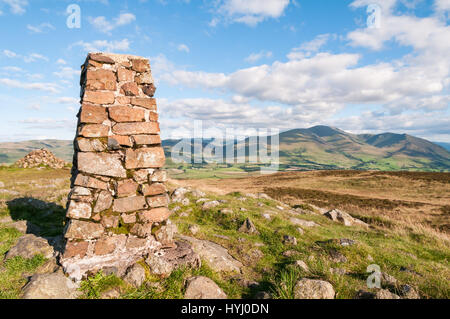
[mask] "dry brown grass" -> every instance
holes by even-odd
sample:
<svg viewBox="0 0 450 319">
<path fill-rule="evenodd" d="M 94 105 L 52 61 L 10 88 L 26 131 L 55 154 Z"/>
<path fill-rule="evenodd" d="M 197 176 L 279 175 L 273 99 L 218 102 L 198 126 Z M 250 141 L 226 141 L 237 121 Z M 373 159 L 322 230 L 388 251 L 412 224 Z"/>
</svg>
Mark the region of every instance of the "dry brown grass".
<svg viewBox="0 0 450 319">
<path fill-rule="evenodd" d="M 313 171 L 309 172 L 300 172 L 278 173 L 273 175 L 239 179 L 215 180 L 190 180 L 189 184 L 204 190 L 216 190 L 222 193 L 238 191 L 246 193 L 264 192 L 275 198 L 283 201 L 292 205 L 309 204 L 328 209 L 339 208 L 359 217 L 374 225 L 389 227 L 398 227 L 405 229 L 420 228 L 420 231 L 426 231 L 443 238 L 447 238 L 450 233 L 450 173 L 398 172 L 344 171 Z M 176 181 L 182 185 L 185 181 Z"/>
</svg>

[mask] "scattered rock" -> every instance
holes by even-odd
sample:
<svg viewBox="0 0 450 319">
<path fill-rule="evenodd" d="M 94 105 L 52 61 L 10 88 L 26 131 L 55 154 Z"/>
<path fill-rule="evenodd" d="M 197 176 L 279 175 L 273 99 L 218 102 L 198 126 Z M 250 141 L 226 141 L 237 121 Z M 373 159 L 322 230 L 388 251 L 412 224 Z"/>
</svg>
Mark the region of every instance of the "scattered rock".
<svg viewBox="0 0 450 319">
<path fill-rule="evenodd" d="M 172 202 L 176 203 L 178 202 L 182 202 L 182 201 L 185 197 L 185 195 L 190 191 L 186 188 L 181 187 L 176 189 L 175 189 L 171 195 L 171 198 Z"/>
<path fill-rule="evenodd" d="M 400 297 L 398 295 L 394 294 L 389 291 L 385 289 L 379 289 L 375 294 L 374 300 L 375 299 L 400 299 Z"/>
<path fill-rule="evenodd" d="M 329 250 L 329 254 L 330 256 L 332 261 L 336 263 L 346 263 L 347 261 L 347 259 L 342 253 L 335 249 L 331 249 Z"/>
<path fill-rule="evenodd" d="M 202 210 L 205 211 L 209 210 L 216 207 L 220 205 L 221 204 L 217 201 L 208 201 L 210 202 L 205 202 L 202 206 Z"/>
<path fill-rule="evenodd" d="M 325 281 L 308 279 L 304 278 L 297 282 L 294 288 L 295 299 L 334 299 L 335 295 L 335 292 L 332 285 L 328 282 Z"/>
<path fill-rule="evenodd" d="M 420 296 L 418 292 L 411 286 L 407 284 L 406 284 L 399 286 L 399 292 L 402 297 L 406 299 L 420 299 Z"/>
<path fill-rule="evenodd" d="M 396 278 L 386 273 L 382 272 L 380 278 L 382 287 L 387 287 L 391 288 L 396 286 L 398 282 Z"/>
<path fill-rule="evenodd" d="M 112 288 L 106 291 L 101 293 L 100 298 L 101 299 L 119 299 L 121 294 L 118 288 Z"/>
<path fill-rule="evenodd" d="M 51 168 L 56 169 L 60 169 L 67 165 L 68 163 L 56 157 L 55 157 L 53 153 L 46 149 L 36 150 L 31 152 L 23 158 L 16 162 L 14 165 L 21 168 L 31 168 L 42 167 L 42 166 Z"/>
<path fill-rule="evenodd" d="M 209 266 L 217 271 L 230 272 L 236 272 L 240 273 L 240 270 L 243 265 L 238 261 L 231 256 L 225 248 L 215 243 L 209 241 L 199 240 L 195 238 L 186 236 L 180 236 L 181 239 L 186 241 L 192 244 L 193 250 L 203 259 L 207 262 Z"/>
<path fill-rule="evenodd" d="M 341 268 L 330 268 L 330 273 L 339 275 L 343 276 L 341 275 L 346 275 L 347 273 L 347 272 L 345 269 Z"/>
<path fill-rule="evenodd" d="M 264 193 L 260 193 L 256 194 L 257 198 L 262 199 L 271 200 L 272 198 L 266 194 Z"/>
<path fill-rule="evenodd" d="M 69 279 L 61 272 L 57 272 L 49 274 L 39 274 L 32 276 L 30 281 L 23 289 L 23 299 L 74 299 L 80 296 L 82 294 L 78 290 L 79 286 L 74 283 Z"/>
<path fill-rule="evenodd" d="M 297 260 L 294 264 L 294 266 L 299 268 L 306 272 L 309 272 L 309 268 L 305 262 L 301 260 Z"/>
<path fill-rule="evenodd" d="M 1 217 L 0 219 L 0 223 L 12 223 L 13 221 L 13 220 L 9 215 L 7 216 Z"/>
<path fill-rule="evenodd" d="M 344 238 L 340 239 L 332 239 L 324 241 L 321 241 L 315 242 L 320 245 L 327 244 L 334 244 L 345 247 L 355 245 L 357 242 L 354 240 Z"/>
<path fill-rule="evenodd" d="M 230 238 L 224 235 L 214 234 L 213 236 L 217 238 L 223 239 L 224 240 L 228 240 L 226 241 L 230 240 Z"/>
<path fill-rule="evenodd" d="M 193 197 L 199 198 L 204 197 L 207 195 L 202 191 L 194 189 L 191 193 Z"/>
<path fill-rule="evenodd" d="M 297 230 L 297 232 L 301 235 L 305 234 L 304 233 L 304 230 L 302 228 L 298 227 Z"/>
<path fill-rule="evenodd" d="M 286 234 L 283 238 L 283 244 L 286 245 L 295 245 L 293 246 L 297 245 L 297 239 L 295 237 L 287 235 Z"/>
<path fill-rule="evenodd" d="M 181 241 L 176 241 L 176 247 L 162 250 L 154 254 L 150 254 L 146 262 L 149 267 L 151 272 L 158 275 L 164 276 L 168 276 L 174 270 L 182 266 L 185 266 L 193 268 L 197 268 L 201 266 L 201 260 L 199 256 L 193 249 L 189 243 Z"/>
<path fill-rule="evenodd" d="M 380 289 L 375 292 L 370 292 L 362 290 L 358 291 L 355 298 L 358 299 L 399 299 L 401 298 L 397 295 L 392 293 L 388 290 L 382 289 Z"/>
<path fill-rule="evenodd" d="M 264 219 L 265 217 L 265 219 L 270 221 L 272 218 L 270 214 L 264 214 L 262 215 Z"/>
<path fill-rule="evenodd" d="M 239 232 L 241 232 L 253 235 L 259 235 L 259 231 L 256 228 L 252 221 L 248 218 L 244 221 L 244 222 L 242 226 L 239 228 Z"/>
<path fill-rule="evenodd" d="M 160 229 L 155 232 L 155 237 L 159 242 L 163 244 L 163 246 L 169 247 L 173 247 L 174 245 L 173 239 L 176 233 L 178 233 L 178 229 L 176 225 L 174 224 L 168 219 L 167 221 L 166 219 L 165 225 L 161 226 Z"/>
<path fill-rule="evenodd" d="M 4 182 L 0 181 L 0 188 L 4 188 L 5 186 Z"/>
<path fill-rule="evenodd" d="M 128 269 L 126 274 L 124 278 L 125 281 L 137 288 L 139 288 L 144 282 L 146 278 L 146 275 L 145 270 L 142 266 L 138 264 L 135 264 L 129 268 Z"/>
<path fill-rule="evenodd" d="M 192 225 L 189 227 L 189 231 L 194 235 L 195 235 L 200 231 L 200 227 L 197 225 Z"/>
<path fill-rule="evenodd" d="M 227 299 L 227 295 L 223 291 L 215 282 L 210 279 L 206 277 L 200 276 L 196 276 L 198 277 L 193 277 L 188 279 L 186 284 L 185 299 Z"/>
<path fill-rule="evenodd" d="M 201 198 L 197 200 L 196 203 L 197 204 L 199 204 L 204 203 L 209 201 L 209 199 L 207 198 Z"/>
<path fill-rule="evenodd" d="M 369 225 L 360 220 L 357 219 L 353 217 L 347 213 L 339 210 L 338 209 L 334 209 L 325 213 L 324 216 L 325 216 L 332 220 L 336 222 L 340 222 L 346 226 L 350 226 L 357 225 L 368 228 L 370 226 Z"/>
<path fill-rule="evenodd" d="M 53 273 L 59 269 L 59 267 L 56 261 L 56 258 L 51 258 L 48 260 L 41 266 L 36 270 L 36 274 L 44 274 Z"/>
<path fill-rule="evenodd" d="M 30 222 L 25 220 L 20 220 L 22 221 L 17 221 L 10 224 L 7 226 L 9 227 L 17 229 L 20 232 L 26 234 L 26 233 L 31 234 L 38 234 L 41 232 L 40 231 L 39 227 L 35 225 Z"/>
<path fill-rule="evenodd" d="M 308 221 L 292 217 L 288 220 L 293 224 L 298 226 L 307 227 L 314 227 L 319 226 L 318 224 L 312 221 Z"/>
<path fill-rule="evenodd" d="M 220 213 L 225 214 L 233 214 L 233 210 L 228 208 L 223 208 L 225 209 L 221 209 L 220 212 Z"/>
<path fill-rule="evenodd" d="M 288 250 L 282 253 L 282 254 L 284 257 L 289 258 L 299 254 L 299 252 L 294 250 Z"/>
<path fill-rule="evenodd" d="M 245 208 L 240 208 L 240 211 L 242 212 L 246 212 L 249 211 Z"/>
<path fill-rule="evenodd" d="M 187 206 L 190 205 L 190 200 L 188 198 L 184 198 L 181 202 L 181 203 L 183 206 Z"/>
<path fill-rule="evenodd" d="M 268 293 L 264 291 L 260 291 L 256 293 L 254 297 L 256 299 L 262 300 L 265 299 L 272 299 L 272 296 Z"/>
<path fill-rule="evenodd" d="M 32 234 L 28 234 L 23 236 L 18 240 L 17 244 L 10 249 L 6 255 L 5 259 L 7 260 L 18 256 L 22 257 L 26 259 L 32 258 L 36 255 L 41 254 L 46 258 L 51 258 L 54 253 L 54 249 L 51 247 L 46 239 L 36 236 Z"/>
</svg>

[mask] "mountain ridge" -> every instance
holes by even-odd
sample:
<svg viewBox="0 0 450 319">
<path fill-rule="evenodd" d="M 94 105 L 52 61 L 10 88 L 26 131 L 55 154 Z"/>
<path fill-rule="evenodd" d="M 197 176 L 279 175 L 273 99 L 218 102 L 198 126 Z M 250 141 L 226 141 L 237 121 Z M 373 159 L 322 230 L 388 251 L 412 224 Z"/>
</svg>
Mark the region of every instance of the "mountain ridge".
<svg viewBox="0 0 450 319">
<path fill-rule="evenodd" d="M 353 134 L 334 127 L 321 125 L 307 128 L 292 129 L 279 134 L 280 148 L 280 161 L 282 169 L 350 169 L 373 170 L 414 170 L 437 171 L 450 171 L 450 152 L 440 145 L 424 139 L 405 134 L 400 134 L 387 132 L 378 134 Z M 53 152 L 56 156 L 70 162 L 73 154 L 72 141 L 64 140 L 32 140 L 30 141 L 0 143 L 0 162 L 11 164 L 21 158 L 34 149 L 46 148 Z M 163 145 L 166 155 L 170 156 L 171 148 L 181 140 L 168 139 L 163 141 Z M 248 151 L 250 138 L 234 142 L 236 148 L 244 148 Z M 204 145 L 210 141 L 206 140 Z"/>
</svg>

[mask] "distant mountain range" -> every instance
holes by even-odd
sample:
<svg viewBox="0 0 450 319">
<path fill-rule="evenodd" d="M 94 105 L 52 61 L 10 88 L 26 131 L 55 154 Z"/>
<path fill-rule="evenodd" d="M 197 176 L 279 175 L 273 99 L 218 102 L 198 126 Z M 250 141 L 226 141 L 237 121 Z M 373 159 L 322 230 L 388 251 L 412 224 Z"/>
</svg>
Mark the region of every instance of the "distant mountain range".
<svg viewBox="0 0 450 319">
<path fill-rule="evenodd" d="M 404 134 L 385 133 L 376 135 L 368 134 L 357 135 L 348 133 L 336 128 L 325 126 L 316 126 L 308 129 L 296 129 L 284 132 L 279 135 L 280 145 L 280 161 L 282 169 L 346 169 L 379 170 L 414 170 L 437 171 L 450 171 L 450 143 L 433 143 L 427 140 Z M 34 149 L 47 148 L 57 156 L 69 162 L 72 160 L 72 141 L 58 140 L 44 140 L 40 141 L 33 141 L 0 143 L 0 162 L 11 164 Z M 181 140 L 166 140 L 162 142 L 168 156 L 172 147 Z M 249 148 L 249 139 L 235 143 L 235 148 Z"/>
</svg>

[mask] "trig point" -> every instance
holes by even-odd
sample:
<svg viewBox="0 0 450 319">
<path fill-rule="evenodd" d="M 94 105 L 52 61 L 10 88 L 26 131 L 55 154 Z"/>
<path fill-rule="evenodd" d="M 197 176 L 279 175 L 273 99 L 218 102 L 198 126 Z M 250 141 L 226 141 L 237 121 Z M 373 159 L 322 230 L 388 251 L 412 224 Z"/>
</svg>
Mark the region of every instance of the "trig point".
<svg viewBox="0 0 450 319">
<path fill-rule="evenodd" d="M 74 145 L 74 152 L 71 186 L 67 207 L 67 223 L 65 231 L 66 245 L 61 261 L 65 271 L 71 278 L 79 280 L 89 274 L 103 269 L 114 269 L 120 273 L 150 253 L 173 244 L 171 236 L 165 233 L 165 222 L 169 217 L 167 189 L 164 184 L 166 177 L 161 169 L 166 161 L 161 143 L 156 102 L 154 98 L 155 89 L 148 59 L 135 56 L 98 53 L 90 53 L 82 67 L 81 78 L 81 106 Z"/>
</svg>

